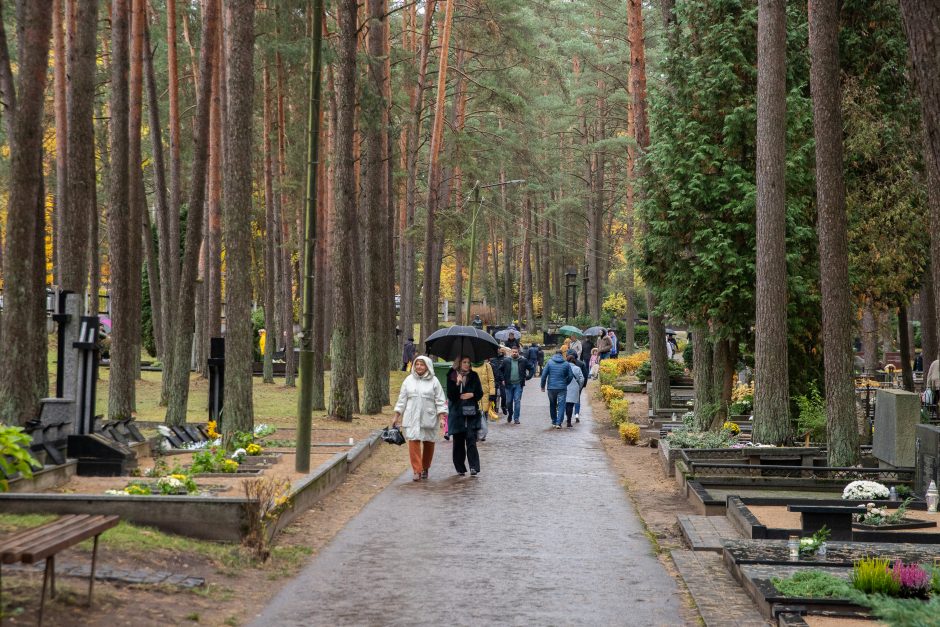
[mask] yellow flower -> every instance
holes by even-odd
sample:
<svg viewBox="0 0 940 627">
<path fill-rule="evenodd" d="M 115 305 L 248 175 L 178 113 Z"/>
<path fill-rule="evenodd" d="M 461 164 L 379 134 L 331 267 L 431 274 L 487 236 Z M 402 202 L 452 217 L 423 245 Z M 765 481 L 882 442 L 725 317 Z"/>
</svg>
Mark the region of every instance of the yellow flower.
<svg viewBox="0 0 940 627">
<path fill-rule="evenodd" d="M 722 429 L 736 435 L 740 433 L 740 428 L 735 422 L 728 421 L 723 424 Z"/>
<path fill-rule="evenodd" d="M 207 426 L 207 434 L 210 439 L 216 439 L 220 437 L 220 434 L 216 431 L 217 425 L 216 421 L 208 421 Z"/>
<path fill-rule="evenodd" d="M 618 429 L 621 438 L 625 443 L 636 444 L 639 440 L 640 432 L 639 425 L 632 423 L 626 422 L 621 424 Z"/>
<path fill-rule="evenodd" d="M 252 456 L 260 454 L 262 450 L 261 446 L 255 443 L 249 443 L 246 448 L 246 453 Z"/>
</svg>

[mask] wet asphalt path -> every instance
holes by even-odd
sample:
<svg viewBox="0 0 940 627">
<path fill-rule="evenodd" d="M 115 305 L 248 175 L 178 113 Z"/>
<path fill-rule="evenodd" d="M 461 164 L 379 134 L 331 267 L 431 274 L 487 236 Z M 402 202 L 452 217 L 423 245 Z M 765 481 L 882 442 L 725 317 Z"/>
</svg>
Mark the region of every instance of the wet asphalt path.
<svg viewBox="0 0 940 627">
<path fill-rule="evenodd" d="M 582 423 L 570 430 L 551 431 L 546 398 L 534 381 L 524 388 L 522 425 L 491 424 L 487 441 L 480 444 L 482 469 L 478 478 L 455 476 L 449 443 L 439 443 L 428 481 L 411 482 L 411 468 L 371 501 L 270 603 L 252 625 L 576 625 L 682 625 L 677 585 L 658 562 L 634 509 L 610 467 L 599 439 L 593 434 L 589 403 L 583 403 Z"/>
</svg>

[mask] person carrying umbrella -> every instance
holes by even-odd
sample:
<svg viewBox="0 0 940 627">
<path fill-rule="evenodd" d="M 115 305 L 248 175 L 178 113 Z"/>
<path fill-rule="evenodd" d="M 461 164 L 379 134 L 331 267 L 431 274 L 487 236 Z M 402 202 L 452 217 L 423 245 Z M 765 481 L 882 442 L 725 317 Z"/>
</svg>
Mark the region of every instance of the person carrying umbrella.
<svg viewBox="0 0 940 627">
<path fill-rule="evenodd" d="M 481 417 L 478 404 L 483 396 L 483 389 L 478 374 L 472 370 L 470 358 L 461 356 L 454 360 L 454 365 L 447 377 L 447 395 L 450 405 L 448 416 L 448 431 L 453 441 L 453 462 L 458 475 L 466 475 L 468 462 L 471 476 L 480 473 L 480 459 L 476 443 L 480 428 Z"/>
<path fill-rule="evenodd" d="M 439 423 L 447 416 L 447 404 L 443 389 L 433 372 L 433 368 L 430 358 L 418 355 L 415 359 L 411 374 L 402 383 L 398 399 L 394 409 L 395 413 L 394 426 L 402 425 L 404 437 L 408 442 L 410 460 L 414 474 L 413 480 L 427 479 L 439 431 Z"/>
</svg>

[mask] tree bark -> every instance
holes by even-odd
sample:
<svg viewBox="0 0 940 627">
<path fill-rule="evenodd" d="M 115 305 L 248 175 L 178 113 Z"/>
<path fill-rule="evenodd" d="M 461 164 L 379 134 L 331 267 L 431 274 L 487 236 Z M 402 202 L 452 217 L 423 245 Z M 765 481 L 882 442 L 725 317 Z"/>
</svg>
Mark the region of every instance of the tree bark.
<svg viewBox="0 0 940 627">
<path fill-rule="evenodd" d="M 282 262 L 285 268 L 281 285 L 283 304 L 281 325 L 285 332 L 282 339 L 285 352 L 285 385 L 292 388 L 295 384 L 297 365 L 294 350 L 294 338 L 293 279 L 291 270 L 291 236 L 290 238 L 291 213 L 296 214 L 297 236 L 298 242 L 302 237 L 302 212 L 293 212 L 289 210 L 288 196 L 284 182 L 288 178 L 287 164 L 286 141 L 285 74 L 280 52 L 276 51 L 275 58 L 277 73 L 277 108 L 278 118 L 277 128 L 278 148 L 275 171 L 276 210 L 281 228 L 281 240 Z M 301 245 L 298 256 L 299 262 L 296 268 L 298 290 L 302 284 L 300 274 L 304 251 Z"/>
<path fill-rule="evenodd" d="M 356 183 L 354 166 L 355 112 L 356 108 L 357 0 L 340 0 L 337 6 L 339 29 L 336 87 L 337 109 L 336 148 L 333 153 L 336 164 L 336 213 L 332 227 L 331 257 L 333 277 L 333 330 L 331 342 L 331 393 L 329 414 L 349 422 L 358 408 L 355 354 L 356 339 L 353 335 L 354 321 L 353 275 L 348 256 L 355 227 L 356 213 Z"/>
<path fill-rule="evenodd" d="M 201 242 L 203 237 L 203 220 L 208 156 L 209 110 L 214 59 L 217 52 L 216 46 L 206 45 L 201 48 L 199 60 L 200 67 L 195 114 L 195 127 L 188 217 L 180 276 L 179 291 L 175 296 L 176 308 L 171 325 L 173 330 L 171 358 L 167 365 L 170 380 L 166 421 L 172 425 L 185 424 L 189 390 L 189 368 L 193 337 L 195 312 L 194 308 L 195 294 L 199 286 L 197 276 Z M 202 32 L 206 41 L 214 41 L 219 24 L 219 0 L 209 0 L 203 7 Z"/>
<path fill-rule="evenodd" d="M 914 392 L 914 384 L 910 336 L 908 324 L 908 310 L 906 305 L 901 305 L 898 309 L 899 328 L 900 338 L 900 348 L 902 368 L 902 375 L 903 389 L 909 392 Z"/>
<path fill-rule="evenodd" d="M 204 299 L 205 325 L 197 331 L 202 333 L 204 350 L 198 356 L 198 368 L 202 368 L 204 363 L 203 354 L 207 352 L 210 338 L 222 336 L 222 258 L 223 218 L 222 213 L 223 177 L 223 169 L 225 161 L 223 133 L 223 100 L 228 95 L 227 85 L 223 85 L 223 75 L 222 66 L 226 57 L 224 46 L 225 41 L 220 28 L 216 42 L 212 43 L 218 47 L 214 62 L 209 118 L 208 188 L 206 230 L 203 246 L 205 247 L 204 288 Z M 226 357 L 228 357 L 228 346 L 226 346 Z"/>
<path fill-rule="evenodd" d="M 254 424 L 252 395 L 253 333 L 251 321 L 252 288 L 251 279 L 252 195 L 252 140 L 254 77 L 253 66 L 255 1 L 251 0 L 226 0 L 226 26 L 230 29 L 226 34 L 226 118 L 224 122 L 225 151 L 223 172 L 224 218 L 223 233 L 226 256 L 226 316 L 225 418 L 223 429 L 227 437 L 235 431 L 250 432 Z"/>
<path fill-rule="evenodd" d="M 127 282 L 132 333 L 133 351 L 132 363 L 134 379 L 140 379 L 140 357 L 142 342 L 141 326 L 143 242 L 141 237 L 143 212 L 147 210 L 143 188 L 142 151 L 143 60 L 144 23 L 145 19 L 144 0 L 132 0 L 129 72 L 128 76 L 129 96 L 129 121 L 128 138 L 129 158 L 128 183 L 130 215 L 127 223 L 128 256 L 130 267 Z M 136 411 L 136 384 L 131 391 L 132 408 Z"/>
<path fill-rule="evenodd" d="M 46 394 L 47 373 L 40 370 L 45 367 L 47 347 L 44 326 L 36 323 L 45 316 L 45 298 L 41 286 L 45 279 L 45 261 L 36 262 L 43 254 L 44 212 L 42 170 L 42 121 L 51 29 L 51 12 L 42 3 L 33 2 L 25 4 L 18 16 L 18 71 L 15 89 L 11 80 L 2 79 L 3 100 L 7 106 L 10 149 L 10 169 L 5 246 L 3 258 L 4 310 L 1 318 L 3 345 L 0 355 L 0 422 L 19 426 L 38 416 L 40 399 Z M 1 48 L 5 58 L 9 58 L 4 35 Z M 34 289 L 38 281 L 41 290 Z"/>
<path fill-rule="evenodd" d="M 694 361 L 692 370 L 695 395 L 695 428 L 700 431 L 708 430 L 712 423 L 712 419 L 716 412 L 713 381 L 714 377 L 713 351 L 711 343 L 708 339 L 708 334 L 705 326 L 696 326 L 691 329 L 692 337 Z"/>
<path fill-rule="evenodd" d="M 108 419 L 130 418 L 134 408 L 134 377 L 135 373 L 134 336 L 131 307 L 133 302 L 130 295 L 131 265 L 128 224 L 130 220 L 131 204 L 129 181 L 130 154 L 129 149 L 129 100 L 128 81 L 129 59 L 128 37 L 130 24 L 130 0 L 113 0 L 111 14 L 111 123 L 110 130 L 111 182 L 108 219 L 111 310 L 112 322 Z"/>
<path fill-rule="evenodd" d="M 862 317 L 862 342 L 864 357 L 864 366 L 865 374 L 873 377 L 878 369 L 879 362 L 878 335 L 878 322 L 870 305 L 866 305 L 863 310 Z"/>
<path fill-rule="evenodd" d="M 55 283 L 62 289 L 62 274 L 63 264 L 70 262 L 65 257 L 72 257 L 67 249 L 60 244 L 70 216 L 68 197 L 68 139 L 66 81 L 67 66 L 65 13 L 62 0 L 53 0 L 52 4 L 54 65 L 53 80 L 53 95 L 56 139 L 55 152 L 56 176 L 53 221 L 53 258 Z M 72 261 L 73 268 L 76 263 Z"/>
<path fill-rule="evenodd" d="M 650 135 L 647 112 L 645 53 L 644 46 L 642 0 L 628 0 L 628 27 L 631 50 L 631 68 L 630 72 L 636 143 L 641 156 L 648 149 L 650 142 Z M 662 317 L 656 311 L 656 296 L 647 288 L 648 324 L 651 358 L 651 373 L 653 381 L 653 399 L 654 407 L 668 407 L 671 402 L 670 395 L 670 386 L 667 362 L 665 326 Z M 644 175 L 646 167 L 641 160 L 640 176 Z M 637 200 L 642 201 L 642 188 L 637 190 Z"/>
<path fill-rule="evenodd" d="M 541 254 L 540 264 L 542 268 L 540 289 L 542 297 L 542 329 L 543 333 L 547 333 L 549 329 L 549 325 L 551 318 L 551 312 L 553 303 L 550 277 L 552 266 L 551 260 L 550 245 L 548 238 L 549 228 L 548 219 L 546 218 L 539 227 L 545 230 L 540 242 Z"/>
<path fill-rule="evenodd" d="M 263 172 L 265 207 L 264 262 L 264 282 L 263 286 L 265 325 L 268 336 L 266 340 L 262 356 L 263 362 L 263 383 L 274 383 L 273 366 L 273 359 L 278 337 L 276 330 L 280 325 L 276 320 L 277 316 L 275 304 L 276 283 L 277 227 L 275 216 L 272 164 L 271 157 L 271 133 L 270 78 L 268 68 L 266 64 L 263 70 L 263 87 L 262 91 L 263 105 L 262 164 Z"/>
<path fill-rule="evenodd" d="M 851 299 L 848 272 L 847 218 L 843 177 L 843 158 L 839 55 L 839 0 L 813 0 L 809 12 L 809 47 L 811 59 L 810 81 L 813 103 L 816 150 L 816 178 L 825 376 L 828 447 L 828 462 L 830 466 L 853 466 L 859 461 L 859 435 L 855 413 L 851 337 L 852 322 Z"/>
<path fill-rule="evenodd" d="M 524 213 L 524 235 L 522 253 L 522 289 L 521 291 L 524 295 L 526 330 L 535 330 L 534 314 L 532 269 L 531 262 L 531 240 L 530 233 L 532 221 L 531 200 L 527 198 Z"/>
<path fill-rule="evenodd" d="M 58 263 L 60 288 L 84 295 L 89 272 L 85 252 L 89 247 L 89 224 L 97 222 L 98 214 L 95 204 L 96 178 L 94 116 L 98 2 L 77 2 L 75 8 L 75 25 L 68 48 L 69 79 L 67 88 L 68 168 L 68 219 L 59 230 L 59 246 L 70 253 Z M 97 293 L 91 292 L 90 298 L 97 301 Z"/>
<path fill-rule="evenodd" d="M 923 285 L 920 295 L 922 346 L 922 357 L 924 373 L 928 370 L 933 361 L 937 359 L 938 349 L 938 335 L 936 306 L 933 287 L 933 279 L 932 264 L 928 262 L 925 272 Z"/>
<path fill-rule="evenodd" d="M 384 167 L 384 146 L 386 133 L 382 120 L 386 104 L 383 99 L 384 47 L 384 21 L 387 17 L 384 0 L 367 0 L 368 32 L 366 39 L 368 56 L 367 89 L 371 96 L 369 105 L 363 104 L 362 126 L 363 150 L 363 170 L 365 251 L 365 288 L 368 296 L 365 300 L 365 327 L 363 335 L 366 350 L 361 351 L 364 362 L 362 413 L 376 415 L 389 400 L 387 385 L 389 374 L 386 345 L 386 278 L 389 271 L 385 256 L 385 231 L 391 226 L 386 222 L 387 209 L 382 191 L 387 178 Z"/>
<path fill-rule="evenodd" d="M 785 169 L 786 147 L 786 11 L 784 0 L 760 0 L 758 11 L 757 166 L 757 231 L 755 357 L 754 441 L 765 444 L 783 444 L 791 434 L 789 415 L 789 390 L 787 348 L 787 299 Z"/>
</svg>

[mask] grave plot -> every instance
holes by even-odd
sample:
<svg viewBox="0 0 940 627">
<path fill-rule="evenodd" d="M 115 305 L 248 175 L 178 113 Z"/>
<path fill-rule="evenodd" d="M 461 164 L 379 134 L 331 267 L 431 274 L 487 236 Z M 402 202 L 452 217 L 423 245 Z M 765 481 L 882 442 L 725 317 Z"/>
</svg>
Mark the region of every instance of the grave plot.
<svg viewBox="0 0 940 627">
<path fill-rule="evenodd" d="M 889 603 L 908 614 L 931 612 L 940 605 L 940 590 L 937 565 L 940 561 L 940 546 L 903 543 L 892 544 L 878 543 L 828 542 L 824 555 L 804 552 L 793 558 L 786 540 L 729 540 L 724 544 L 723 557 L 725 565 L 755 602 L 764 617 L 780 624 L 812 624 L 812 616 L 855 619 L 871 617 L 873 608 Z"/>
</svg>

